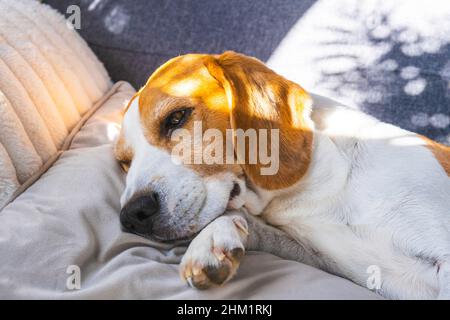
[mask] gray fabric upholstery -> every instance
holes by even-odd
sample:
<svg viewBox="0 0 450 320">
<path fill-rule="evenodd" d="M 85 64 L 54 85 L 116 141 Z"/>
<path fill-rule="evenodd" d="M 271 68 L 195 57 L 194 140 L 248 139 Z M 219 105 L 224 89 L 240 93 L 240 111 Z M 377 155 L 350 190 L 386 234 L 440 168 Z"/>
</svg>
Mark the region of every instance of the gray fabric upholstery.
<svg viewBox="0 0 450 320">
<path fill-rule="evenodd" d="M 230 0 L 226 1 L 206 0 L 163 0 L 104 0 L 100 1 L 82 0 L 52 0 L 45 2 L 65 13 L 68 5 L 77 4 L 81 9 L 81 28 L 79 32 L 88 42 L 101 61 L 103 61 L 114 80 L 126 79 L 136 87 L 143 85 L 152 71 L 168 59 L 183 53 L 198 52 L 212 52 L 217 53 L 227 50 L 235 50 L 267 60 L 280 41 L 302 14 L 315 1 L 269 0 L 248 1 Z"/>
<path fill-rule="evenodd" d="M 275 70 L 295 80 L 308 89 L 358 107 L 380 119 L 445 143 L 450 143 L 450 38 L 450 2 L 437 0 L 425 6 L 418 0 L 383 1 L 277 0 L 240 1 L 236 0 L 198 0 L 194 1 L 170 0 L 47 0 L 46 2 L 65 13 L 68 5 L 77 4 L 81 7 L 81 34 L 107 68 L 114 80 L 126 80 L 139 88 L 155 68 L 173 56 L 189 52 L 219 53 L 225 50 L 234 50 L 268 61 Z M 308 39 L 316 39 L 313 47 Z M 405 23 L 398 23 L 399 14 Z M 275 52 L 280 59 L 273 61 Z"/>
</svg>

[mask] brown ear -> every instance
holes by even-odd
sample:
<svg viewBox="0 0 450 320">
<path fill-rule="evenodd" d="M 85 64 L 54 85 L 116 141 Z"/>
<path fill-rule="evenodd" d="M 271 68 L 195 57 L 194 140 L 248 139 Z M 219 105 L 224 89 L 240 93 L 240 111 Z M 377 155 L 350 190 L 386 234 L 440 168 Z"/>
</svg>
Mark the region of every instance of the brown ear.
<svg viewBox="0 0 450 320">
<path fill-rule="evenodd" d="M 267 133 L 269 140 L 267 148 L 271 149 L 270 129 L 279 129 L 279 143 L 272 146 L 279 150 L 269 150 L 268 155 L 278 151 L 279 157 L 279 167 L 277 173 L 273 175 L 261 175 L 261 169 L 268 166 L 263 164 L 259 161 L 255 164 L 245 162 L 243 168 L 247 176 L 255 185 L 268 190 L 287 188 L 301 179 L 308 168 L 311 158 L 313 138 L 309 116 L 311 104 L 311 98 L 300 86 L 286 79 L 272 71 L 259 60 L 227 50 L 223 55 L 209 56 L 205 59 L 205 64 L 212 76 L 220 82 L 226 93 L 230 110 L 230 121 L 233 130 L 262 129 L 269 129 Z M 247 161 L 250 154 L 257 150 L 246 150 L 244 155 L 234 148 L 238 158 L 244 156 Z"/>
</svg>

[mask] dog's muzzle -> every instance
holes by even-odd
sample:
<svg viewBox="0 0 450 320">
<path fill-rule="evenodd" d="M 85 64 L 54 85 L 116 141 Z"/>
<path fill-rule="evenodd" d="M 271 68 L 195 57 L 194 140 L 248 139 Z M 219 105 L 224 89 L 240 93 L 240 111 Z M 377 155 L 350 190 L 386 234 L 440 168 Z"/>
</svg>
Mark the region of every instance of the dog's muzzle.
<svg viewBox="0 0 450 320">
<path fill-rule="evenodd" d="M 158 194 L 154 192 L 150 192 L 140 196 L 136 197 L 128 202 L 122 209 L 120 215 L 120 220 L 125 232 L 126 231 L 139 234 L 148 234 L 152 229 L 152 219 L 160 213 L 160 207 Z"/>
</svg>

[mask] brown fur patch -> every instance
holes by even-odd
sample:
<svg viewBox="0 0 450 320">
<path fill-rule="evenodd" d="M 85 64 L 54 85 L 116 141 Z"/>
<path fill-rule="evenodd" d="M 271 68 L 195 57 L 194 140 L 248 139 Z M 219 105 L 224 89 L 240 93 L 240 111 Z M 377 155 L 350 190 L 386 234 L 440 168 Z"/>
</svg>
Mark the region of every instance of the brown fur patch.
<svg viewBox="0 0 450 320">
<path fill-rule="evenodd" d="M 131 161 L 133 157 L 133 152 L 130 148 L 126 146 L 126 143 L 123 134 L 123 130 L 121 130 L 118 138 L 115 143 L 114 148 L 114 154 L 116 158 L 120 163 L 121 166 L 124 171 L 128 171 Z M 140 92 L 138 91 L 139 92 L 135 93 L 126 106 L 123 111 L 123 115 L 126 113 L 135 98 L 138 97 Z"/>
<path fill-rule="evenodd" d="M 183 127 L 192 132 L 195 121 L 201 121 L 203 133 L 211 127 L 222 131 L 224 164 L 193 164 L 189 166 L 203 176 L 213 175 L 223 171 L 231 171 L 238 174 L 244 171 L 254 184 L 266 189 L 277 189 L 289 187 L 298 181 L 305 173 L 311 160 L 312 146 L 312 133 L 307 124 L 307 105 L 310 100 L 309 96 L 300 86 L 283 78 L 268 68 L 259 60 L 231 52 L 227 52 L 219 56 L 193 54 L 182 56 L 172 59 L 159 68 L 150 78 L 139 94 L 139 107 L 144 135 L 151 144 L 170 153 L 178 141 L 174 141 L 161 134 L 161 125 L 168 115 L 175 110 L 182 108 L 193 108 L 192 114 Z M 279 147 L 279 171 L 275 176 L 265 176 L 260 174 L 261 164 L 246 164 L 242 166 L 235 164 L 226 164 L 226 129 L 279 129 L 280 142 Z M 204 142 L 203 151 L 209 142 Z M 248 160 L 248 149 L 244 158 Z"/>
<path fill-rule="evenodd" d="M 192 114 L 182 128 L 193 131 L 194 121 L 202 122 L 202 134 L 211 127 L 220 130 L 224 138 L 226 134 L 226 129 L 230 128 L 229 119 L 229 113 L 225 93 L 220 85 L 209 73 L 203 62 L 204 55 L 193 54 L 175 58 L 166 63 L 155 72 L 141 91 L 139 103 L 142 125 L 144 129 L 144 134 L 149 142 L 156 147 L 166 150 L 170 153 L 178 141 L 173 141 L 169 138 L 161 135 L 161 124 L 172 111 L 185 107 L 192 108 Z M 231 171 L 238 174 L 242 171 L 239 165 L 226 164 L 224 151 L 223 164 L 197 164 L 185 165 L 190 167 L 201 175 L 208 176 L 225 171 Z M 203 150 L 207 147 L 209 141 L 204 141 Z M 226 149 L 225 138 L 221 148 Z M 194 159 L 194 154 L 191 154 L 191 163 Z M 195 151 L 193 143 L 191 150 Z"/>
<path fill-rule="evenodd" d="M 427 147 L 431 150 L 436 158 L 443 168 L 449 177 L 450 175 L 450 147 L 445 146 L 423 136 L 422 135 L 422 139 L 427 143 Z"/>
<path fill-rule="evenodd" d="M 125 140 L 123 136 L 123 132 L 122 130 L 115 144 L 114 149 L 114 153 L 116 158 L 119 162 L 121 166 L 124 171 L 128 171 L 131 162 L 133 157 L 133 152 L 130 148 L 126 146 Z"/>
<path fill-rule="evenodd" d="M 307 171 L 311 160 L 313 135 L 308 125 L 310 97 L 300 86 L 282 77 L 274 72 L 257 59 L 232 52 L 226 52 L 219 57 L 209 57 L 206 63 L 211 73 L 222 85 L 226 91 L 231 111 L 231 124 L 234 129 L 279 129 L 279 172 L 275 175 L 260 175 L 261 164 L 243 164 L 244 170 L 249 178 L 258 186 L 269 190 L 289 187 L 301 179 Z M 248 159 L 250 151 L 247 149 L 244 157 Z"/>
</svg>

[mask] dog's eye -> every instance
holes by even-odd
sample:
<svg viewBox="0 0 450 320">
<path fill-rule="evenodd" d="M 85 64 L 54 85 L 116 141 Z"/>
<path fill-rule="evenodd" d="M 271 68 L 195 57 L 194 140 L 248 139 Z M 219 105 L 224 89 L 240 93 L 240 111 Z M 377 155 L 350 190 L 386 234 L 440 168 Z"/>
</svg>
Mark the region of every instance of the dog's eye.
<svg viewBox="0 0 450 320">
<path fill-rule="evenodd" d="M 185 110 L 180 110 L 182 111 L 178 111 L 171 114 L 168 120 L 170 126 L 175 126 L 179 125 L 182 120 L 183 119 L 185 114 Z"/>
<path fill-rule="evenodd" d="M 192 112 L 192 108 L 185 108 L 187 109 L 182 109 L 172 112 L 166 119 L 164 123 L 164 133 L 169 137 L 172 132 L 172 131 L 176 129 L 181 127 L 186 121 L 189 116 Z"/>
</svg>

